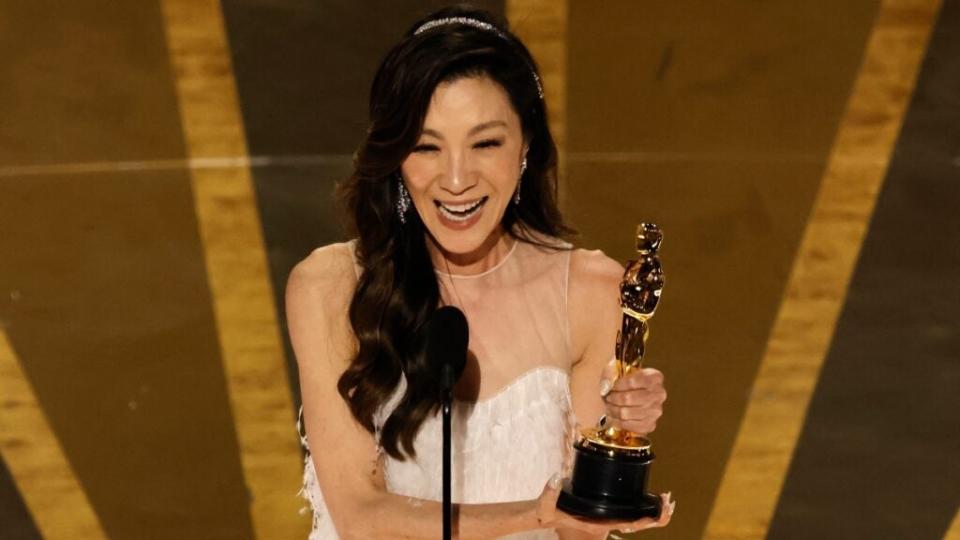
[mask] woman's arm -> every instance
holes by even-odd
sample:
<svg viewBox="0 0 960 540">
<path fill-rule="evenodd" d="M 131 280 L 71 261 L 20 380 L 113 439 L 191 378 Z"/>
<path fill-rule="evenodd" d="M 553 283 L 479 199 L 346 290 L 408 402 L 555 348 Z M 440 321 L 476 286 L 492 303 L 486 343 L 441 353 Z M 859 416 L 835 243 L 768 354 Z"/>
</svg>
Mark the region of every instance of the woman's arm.
<svg viewBox="0 0 960 540">
<path fill-rule="evenodd" d="M 582 427 L 594 426 L 604 411 L 604 406 L 599 386 L 604 366 L 613 355 L 620 315 L 618 289 L 623 270 L 619 264 L 599 251 L 576 250 L 571 255 L 568 297 L 568 307 L 570 322 L 570 341 L 576 361 L 571 368 L 571 395 L 577 420 Z M 573 530 L 563 530 L 559 532 L 561 540 L 606 539 L 607 533 L 594 534 Z"/>
<path fill-rule="evenodd" d="M 329 512 L 341 538 L 388 538 L 433 539 L 441 536 L 442 505 L 438 502 L 411 498 L 388 493 L 376 473 L 377 450 L 374 438 L 354 420 L 347 405 L 337 392 L 337 380 L 352 358 L 357 346 L 347 315 L 356 280 L 349 251 L 342 245 L 332 245 L 317 250 L 295 268 L 289 278 L 286 290 L 286 306 L 289 329 L 299 368 L 306 428 L 318 481 Z M 538 519 L 538 500 L 496 504 L 460 505 L 455 511 L 454 528 L 458 538 L 489 538 L 516 532 L 552 526 Z"/>
<path fill-rule="evenodd" d="M 568 305 L 570 324 L 570 341 L 575 360 L 571 370 L 571 394 L 577 419 L 583 427 L 593 426 L 606 411 L 600 389 L 601 378 L 610 359 L 614 357 L 616 340 L 622 317 L 619 302 L 619 285 L 624 270 L 621 265 L 598 250 L 592 251 L 576 250 L 571 255 L 568 298 Z"/>
</svg>

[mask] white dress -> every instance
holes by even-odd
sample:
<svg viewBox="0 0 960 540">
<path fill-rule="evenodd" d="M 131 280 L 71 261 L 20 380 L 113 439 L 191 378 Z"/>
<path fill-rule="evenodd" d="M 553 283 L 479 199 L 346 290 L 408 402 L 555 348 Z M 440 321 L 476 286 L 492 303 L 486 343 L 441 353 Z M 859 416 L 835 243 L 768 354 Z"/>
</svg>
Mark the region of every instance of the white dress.
<svg viewBox="0 0 960 540">
<path fill-rule="evenodd" d="M 576 425 L 571 401 L 569 373 L 572 364 L 567 299 L 570 250 L 548 250 L 518 241 L 497 266 L 477 276 L 456 276 L 437 271 L 443 302 L 458 306 L 466 314 L 470 331 L 468 356 L 480 375 L 479 393 L 471 397 L 457 396 L 452 411 L 452 496 L 454 503 L 492 503 L 537 499 L 549 478 L 569 465 L 571 443 Z M 416 458 L 400 461 L 382 453 L 384 478 L 389 492 L 415 498 L 441 501 L 442 462 L 441 419 L 439 413 L 425 421 L 415 439 Z M 314 514 L 310 540 L 338 539 L 338 535 L 324 503 L 306 437 L 300 437 L 307 452 L 302 493 Z M 405 383 L 403 378 L 393 396 L 375 415 L 377 434 L 402 394 Z M 556 531 L 545 529 L 504 536 L 511 539 L 557 539 Z M 343 244 L 345 251 L 353 255 L 353 242 Z"/>
</svg>

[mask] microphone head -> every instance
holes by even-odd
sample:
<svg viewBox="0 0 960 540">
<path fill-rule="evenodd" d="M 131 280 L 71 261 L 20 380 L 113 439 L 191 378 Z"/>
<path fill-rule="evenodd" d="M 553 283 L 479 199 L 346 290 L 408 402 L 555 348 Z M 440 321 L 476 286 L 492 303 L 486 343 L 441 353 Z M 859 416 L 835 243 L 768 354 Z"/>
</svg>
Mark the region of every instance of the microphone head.
<svg viewBox="0 0 960 540">
<path fill-rule="evenodd" d="M 426 357 L 432 372 L 437 375 L 443 389 L 450 389 L 461 375 L 465 366 L 469 335 L 467 320 L 461 310 L 453 306 L 443 306 L 436 310 L 431 316 L 426 325 Z"/>
</svg>

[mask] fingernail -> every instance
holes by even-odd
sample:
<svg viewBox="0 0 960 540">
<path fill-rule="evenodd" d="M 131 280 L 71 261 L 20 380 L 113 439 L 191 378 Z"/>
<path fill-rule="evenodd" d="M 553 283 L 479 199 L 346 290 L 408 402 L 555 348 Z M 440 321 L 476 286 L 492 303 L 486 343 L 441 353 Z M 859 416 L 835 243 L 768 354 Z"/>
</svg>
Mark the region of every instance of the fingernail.
<svg viewBox="0 0 960 540">
<path fill-rule="evenodd" d="M 613 386 L 613 382 L 608 379 L 602 379 L 600 385 L 600 393 L 602 397 L 605 397 L 611 390 Z"/>
<path fill-rule="evenodd" d="M 553 489 L 558 489 L 560 486 L 561 481 L 561 477 L 559 474 L 555 474 L 550 478 L 549 483 L 550 487 Z"/>
<path fill-rule="evenodd" d="M 672 515 L 674 512 L 676 504 L 676 501 L 671 501 L 668 506 L 668 515 Z"/>
</svg>

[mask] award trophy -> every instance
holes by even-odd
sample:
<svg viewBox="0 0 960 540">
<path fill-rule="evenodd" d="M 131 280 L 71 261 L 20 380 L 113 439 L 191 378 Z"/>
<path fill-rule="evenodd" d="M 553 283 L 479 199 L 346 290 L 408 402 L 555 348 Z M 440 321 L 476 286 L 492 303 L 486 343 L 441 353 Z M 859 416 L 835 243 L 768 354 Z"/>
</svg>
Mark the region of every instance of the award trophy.
<svg viewBox="0 0 960 540">
<path fill-rule="evenodd" d="M 634 520 L 644 517 L 658 518 L 661 510 L 661 498 L 646 491 L 648 467 L 654 458 L 649 440 L 642 436 L 613 426 L 605 426 L 602 417 L 597 428 L 582 429 L 580 440 L 574 445 L 576 454 L 571 478 L 565 481 L 557 503 L 558 508 L 570 514 L 595 519 Z M 616 353 L 618 377 L 640 368 L 648 331 L 648 319 L 653 316 L 664 282 L 658 252 L 662 237 L 659 227 L 651 223 L 641 223 L 637 228 L 636 246 L 639 258 L 628 263 L 620 287 L 620 300 L 622 320 L 616 343 Z"/>
</svg>

